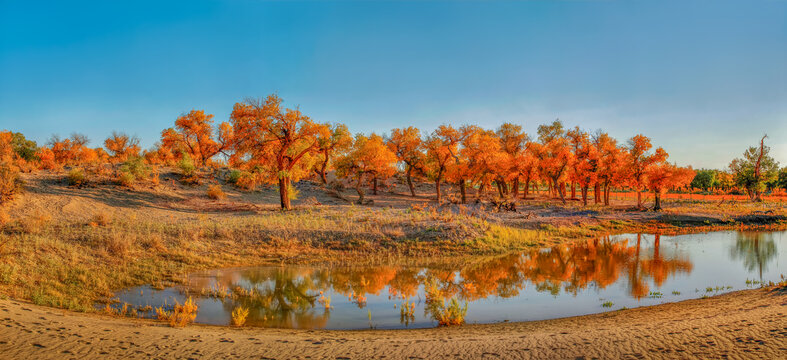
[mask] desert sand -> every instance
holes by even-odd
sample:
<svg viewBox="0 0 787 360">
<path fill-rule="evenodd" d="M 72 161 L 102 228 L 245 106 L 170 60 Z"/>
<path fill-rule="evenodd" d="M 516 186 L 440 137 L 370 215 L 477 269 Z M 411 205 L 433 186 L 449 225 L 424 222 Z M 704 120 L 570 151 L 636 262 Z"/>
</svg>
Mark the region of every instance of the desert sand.
<svg viewBox="0 0 787 360">
<path fill-rule="evenodd" d="M 357 331 L 294 330 L 222 327 L 193 325 L 186 328 L 171 328 L 154 321 L 108 317 L 101 315 L 69 312 L 12 300 L 0 300 L 0 317 L 4 326 L 0 327 L 0 359 L 168 358 L 357 359 L 376 358 L 399 359 L 428 358 L 538 358 L 688 358 L 787 359 L 787 290 L 777 290 L 762 289 L 739 291 L 714 297 L 599 314 L 536 322 L 508 323 L 413 330 Z"/>
</svg>

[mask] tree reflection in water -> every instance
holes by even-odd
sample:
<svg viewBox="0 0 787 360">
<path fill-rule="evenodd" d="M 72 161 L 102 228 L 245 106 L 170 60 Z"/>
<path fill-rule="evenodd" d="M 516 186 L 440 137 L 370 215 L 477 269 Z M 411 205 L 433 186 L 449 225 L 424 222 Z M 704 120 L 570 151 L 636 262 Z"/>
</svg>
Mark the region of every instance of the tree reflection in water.
<svg viewBox="0 0 787 360">
<path fill-rule="evenodd" d="M 331 311 L 317 301 L 319 295 L 330 290 L 345 297 L 359 308 L 365 308 L 368 296 L 382 296 L 386 291 L 389 299 L 413 300 L 425 284 L 429 284 L 429 296 L 441 301 L 455 299 L 466 302 L 493 297 L 507 298 L 517 296 L 528 284 L 540 292 L 547 292 L 555 296 L 562 292 L 576 296 L 581 290 L 591 287 L 602 289 L 619 281 L 626 281 L 629 294 L 638 300 L 648 295 L 650 282 L 659 288 L 671 274 L 692 272 L 692 262 L 674 252 L 667 255 L 661 250 L 660 237 L 656 234 L 653 249 L 642 249 L 642 237 L 638 235 L 635 244 L 629 244 L 628 240 L 614 241 L 607 237 L 574 244 L 560 245 L 524 253 L 480 259 L 460 266 L 439 265 L 427 268 L 388 265 L 378 266 L 326 268 L 290 267 L 253 269 L 239 273 L 240 277 L 215 277 L 216 281 L 232 290 L 236 295 L 234 301 L 224 301 L 224 308 L 229 311 L 238 304 L 251 309 L 247 324 L 262 326 L 311 328 L 325 327 Z M 775 253 L 773 242 L 743 237 L 733 251 L 736 256 L 741 256 L 748 266 L 762 267 Z"/>
<path fill-rule="evenodd" d="M 763 280 L 762 275 L 764 270 L 767 270 L 768 263 L 776 257 L 777 253 L 776 245 L 772 233 L 750 232 L 742 231 L 737 234 L 736 242 L 729 252 L 733 260 L 741 260 L 746 268 L 750 272 L 757 271 L 760 283 Z"/>
</svg>

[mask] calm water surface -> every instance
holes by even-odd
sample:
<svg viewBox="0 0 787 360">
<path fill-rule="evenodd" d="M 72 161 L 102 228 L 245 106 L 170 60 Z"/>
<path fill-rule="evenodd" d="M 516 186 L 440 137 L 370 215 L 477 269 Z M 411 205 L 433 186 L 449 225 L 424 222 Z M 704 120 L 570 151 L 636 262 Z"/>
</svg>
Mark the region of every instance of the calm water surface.
<svg viewBox="0 0 787 360">
<path fill-rule="evenodd" d="M 176 301 L 182 303 L 189 294 L 196 299 L 199 307 L 196 323 L 229 325 L 232 310 L 239 304 L 250 309 L 247 326 L 340 329 L 433 327 L 438 324 L 426 303 L 443 303 L 455 298 L 462 305 L 467 304 L 466 323 L 540 320 L 595 313 L 702 297 L 759 286 L 759 282 L 778 281 L 787 271 L 787 232 L 741 232 L 731 231 L 673 236 L 627 234 L 503 256 L 476 259 L 460 265 L 436 265 L 432 267 L 399 266 L 395 265 L 314 267 L 296 266 L 226 269 L 194 274 L 189 277 L 190 286 L 155 290 L 147 286 L 128 289 L 117 293 L 119 300 L 137 306 L 170 306 Z M 415 304 L 410 314 L 402 314 L 403 304 Z M 236 296 L 219 296 L 234 292 Z"/>
</svg>

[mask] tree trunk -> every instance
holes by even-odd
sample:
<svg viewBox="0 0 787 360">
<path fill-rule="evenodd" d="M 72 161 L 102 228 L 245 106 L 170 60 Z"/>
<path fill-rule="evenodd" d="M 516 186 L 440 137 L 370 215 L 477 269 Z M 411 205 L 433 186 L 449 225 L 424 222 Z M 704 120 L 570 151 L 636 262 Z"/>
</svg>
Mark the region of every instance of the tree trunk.
<svg viewBox="0 0 787 360">
<path fill-rule="evenodd" d="M 358 180 L 356 186 L 356 190 L 359 196 L 358 204 L 363 205 L 364 201 L 365 194 L 362 188 L 363 176 L 363 174 L 359 175 Z"/>
<path fill-rule="evenodd" d="M 582 194 L 581 193 L 583 204 L 583 206 L 587 206 L 587 201 L 589 186 L 585 185 L 586 186 L 583 186 L 581 190 Z"/>
<path fill-rule="evenodd" d="M 466 180 L 463 179 L 459 180 L 458 184 L 461 196 L 461 202 L 462 204 L 466 204 L 466 192 L 465 181 Z"/>
<path fill-rule="evenodd" d="M 281 207 L 282 209 L 289 210 L 291 209 L 291 204 L 289 196 L 289 190 L 290 182 L 288 177 L 279 177 L 279 187 Z"/>
<path fill-rule="evenodd" d="M 412 173 L 412 166 L 408 166 L 406 174 L 407 183 L 412 197 L 414 197 L 416 196 L 413 183 L 412 182 L 411 171 Z"/>
<path fill-rule="evenodd" d="M 436 198 L 438 205 L 441 203 L 441 197 L 440 184 L 440 180 L 436 180 L 435 184 L 436 188 Z"/>
<path fill-rule="evenodd" d="M 601 186 L 597 183 L 595 183 L 594 186 L 594 204 L 597 204 L 601 202 L 601 197 L 602 195 L 600 193 Z"/>
<path fill-rule="evenodd" d="M 564 184 L 558 184 L 557 179 L 553 179 L 554 184 L 554 188 L 556 189 L 562 203 L 564 205 L 566 204 L 565 195 L 565 191 Z"/>
<path fill-rule="evenodd" d="M 642 208 L 641 194 L 642 194 L 641 190 L 638 188 L 636 189 L 637 193 L 637 208 L 641 210 Z"/>
<path fill-rule="evenodd" d="M 606 184 L 605 183 L 603 193 L 604 191 L 604 204 L 605 206 L 609 206 L 610 204 L 609 200 L 610 192 L 610 188 L 609 184 Z"/>
<path fill-rule="evenodd" d="M 373 179 L 373 195 L 377 195 L 378 193 L 378 180 L 376 176 L 374 176 Z"/>
<path fill-rule="evenodd" d="M 516 199 L 517 197 L 518 199 L 519 191 L 519 178 L 514 178 L 512 186 L 513 184 L 512 198 Z"/>
<path fill-rule="evenodd" d="M 319 173 L 321 180 L 324 185 L 327 185 L 327 179 L 326 172 L 328 161 L 327 156 L 326 159 L 321 165 L 320 170 L 319 168 Z"/>
<path fill-rule="evenodd" d="M 523 191 L 523 199 L 525 199 L 527 198 L 530 184 L 530 180 L 528 176 L 525 180 L 525 184 Z"/>
<path fill-rule="evenodd" d="M 505 197 L 502 183 L 498 180 L 499 181 L 495 181 L 500 197 L 503 198 Z"/>
<path fill-rule="evenodd" d="M 660 191 L 654 191 L 654 200 L 655 202 L 653 210 L 656 211 L 660 211 L 661 209 L 660 195 Z"/>
<path fill-rule="evenodd" d="M 576 188 L 576 184 L 573 182 L 572 181 L 570 185 L 571 187 L 571 199 L 576 199 L 576 194 L 575 192 Z"/>
</svg>

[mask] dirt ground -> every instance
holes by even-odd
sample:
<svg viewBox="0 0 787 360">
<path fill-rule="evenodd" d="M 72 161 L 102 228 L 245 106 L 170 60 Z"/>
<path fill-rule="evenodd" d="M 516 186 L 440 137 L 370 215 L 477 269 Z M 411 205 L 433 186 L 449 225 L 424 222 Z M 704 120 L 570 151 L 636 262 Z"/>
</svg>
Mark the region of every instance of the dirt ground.
<svg viewBox="0 0 787 360">
<path fill-rule="evenodd" d="M 59 221 L 84 221 L 101 212 L 156 219 L 195 219 L 201 214 L 216 216 L 246 216 L 279 209 L 279 195 L 276 186 L 262 185 L 253 191 L 239 191 L 222 179 L 221 173 L 205 175 L 202 185 L 192 186 L 180 184 L 179 175 L 171 170 L 163 170 L 158 185 L 141 184 L 132 190 L 114 184 L 108 179 L 100 179 L 80 188 L 67 186 L 64 174 L 43 172 L 23 175 L 26 191 L 5 210 L 13 219 L 44 213 Z M 515 199 L 516 211 L 495 211 L 489 201 L 498 193 L 487 190 L 479 202 L 476 189 L 467 189 L 468 204 L 458 205 L 458 190 L 450 184 L 443 184 L 444 204 L 438 207 L 442 211 L 481 213 L 490 220 L 518 228 L 537 229 L 546 224 L 554 226 L 590 226 L 614 220 L 634 224 L 670 224 L 684 227 L 738 224 L 760 224 L 787 223 L 787 202 L 754 203 L 731 200 L 719 202 L 680 200 L 663 200 L 663 212 L 637 211 L 633 197 L 612 197 L 611 206 L 592 205 L 592 195 L 587 208 L 577 199 L 569 199 L 565 205 L 544 190 Z M 434 183 L 416 182 L 416 197 L 411 196 L 403 179 L 390 179 L 380 185 L 378 194 L 373 194 L 371 189 L 365 189 L 366 197 L 372 203 L 355 208 L 389 208 L 398 209 L 436 207 Z M 293 204 L 296 209 L 321 208 L 348 208 L 359 198 L 355 190 L 346 186 L 338 189 L 331 185 L 341 183 L 329 174 L 330 187 L 311 180 L 304 180 L 294 184 L 299 194 Z M 219 183 L 228 198 L 221 200 L 210 200 L 206 194 L 208 185 Z M 652 195 L 645 193 L 646 206 L 651 206 Z"/>
<path fill-rule="evenodd" d="M 0 359 L 53 358 L 278 358 L 723 358 L 787 359 L 787 294 L 783 291 L 748 290 L 705 299 L 593 315 L 545 321 L 397 331 L 311 331 L 214 327 L 197 325 L 177 330 L 152 321 L 110 317 L 39 306 L 12 299 L 0 301 Z M 252 192 L 239 192 L 221 180 L 207 179 L 201 186 L 180 185 L 177 173 L 162 174 L 159 185 L 126 189 L 106 182 L 79 188 L 68 187 L 61 174 L 25 174 L 26 192 L 4 209 L 12 222 L 45 214 L 54 224 L 88 222 L 98 214 L 109 213 L 111 217 L 136 218 L 158 221 L 183 222 L 207 217 L 219 219 L 270 214 L 279 207 L 276 187 L 264 187 Z M 636 211 L 631 200 L 616 200 L 609 208 L 598 206 L 583 207 L 577 200 L 564 205 L 542 193 L 517 201 L 516 212 L 489 211 L 489 202 L 475 202 L 474 192 L 470 190 L 470 205 L 449 204 L 438 207 L 438 211 L 460 211 L 515 228 L 542 229 L 546 226 L 585 229 L 600 223 L 606 226 L 622 224 L 616 231 L 642 230 L 661 225 L 687 226 L 699 231 L 705 226 L 739 226 L 758 223 L 784 225 L 787 208 L 784 203 L 719 203 L 667 200 L 664 212 Z M 416 198 L 410 197 L 403 182 L 392 181 L 374 195 L 368 190 L 372 206 L 350 205 L 357 197 L 351 188 L 338 191 L 306 180 L 295 185 L 299 192 L 296 209 L 326 208 L 336 213 L 365 211 L 369 209 L 394 208 L 405 214 L 408 208 L 436 207 L 433 184 L 419 183 Z M 222 184 L 228 199 L 211 201 L 206 194 L 207 185 L 217 181 Z M 455 190 L 445 185 L 448 199 Z"/>
<path fill-rule="evenodd" d="M 290 330 L 190 326 L 178 330 L 152 321 L 114 318 L 90 314 L 68 312 L 11 300 L 0 300 L 0 317 L 4 326 L 0 327 L 0 359 L 166 358 L 357 359 L 378 358 L 401 359 L 442 358 L 474 359 L 523 358 L 620 358 L 627 359 L 660 358 L 686 358 L 787 359 L 787 291 L 758 289 L 735 292 L 714 297 L 586 316 L 534 322 L 496 324 L 413 330 L 372 330 L 350 331 Z"/>
</svg>

